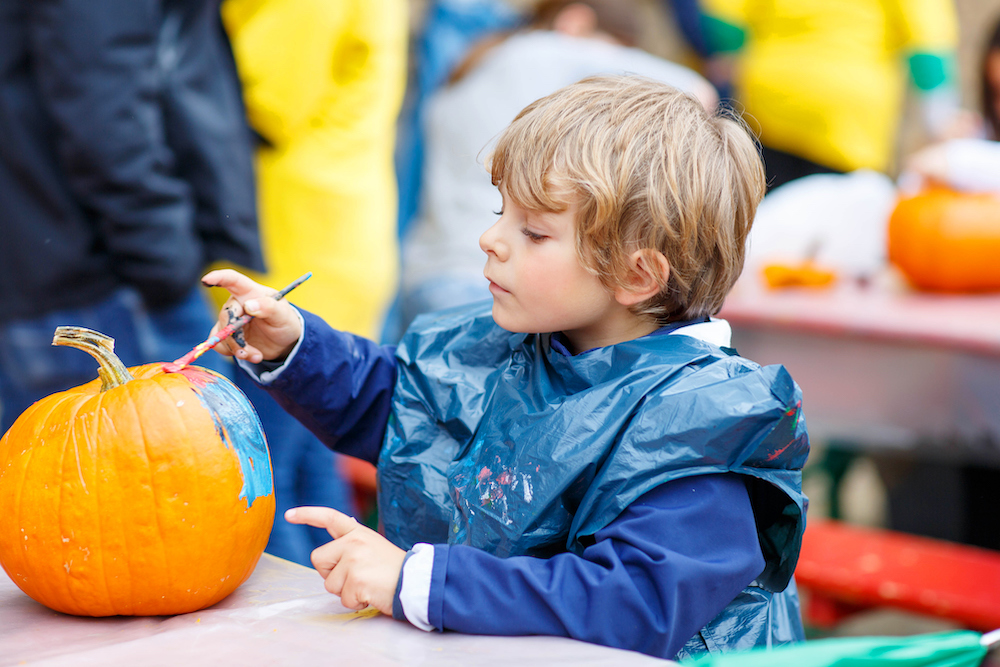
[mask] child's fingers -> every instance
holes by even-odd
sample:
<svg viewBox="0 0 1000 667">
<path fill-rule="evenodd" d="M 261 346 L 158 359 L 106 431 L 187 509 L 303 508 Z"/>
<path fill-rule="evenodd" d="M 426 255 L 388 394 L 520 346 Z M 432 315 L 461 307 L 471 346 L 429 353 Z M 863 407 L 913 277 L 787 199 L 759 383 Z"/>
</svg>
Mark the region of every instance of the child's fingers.
<svg viewBox="0 0 1000 667">
<path fill-rule="evenodd" d="M 317 571 L 324 579 L 324 586 L 327 591 L 341 598 L 341 604 L 348 608 L 357 610 L 367 607 L 369 603 L 364 591 L 365 587 L 358 585 L 356 567 L 356 558 L 353 566 L 345 548 L 341 548 L 342 542 L 336 540 L 313 551 L 311 557 L 312 564 Z"/>
<path fill-rule="evenodd" d="M 247 344 L 241 347 L 233 343 L 226 344 L 225 342 L 218 345 L 215 349 L 219 351 L 226 356 L 233 356 L 240 360 L 246 361 L 252 364 L 258 364 L 262 362 L 264 358 L 263 353 L 253 345 Z"/>
<path fill-rule="evenodd" d="M 348 568 L 334 564 L 327 572 L 325 578 L 324 586 L 327 591 L 339 597 L 343 598 L 348 572 Z M 318 571 L 322 572 L 317 568 Z"/>
<path fill-rule="evenodd" d="M 359 523 L 352 517 L 331 508 L 325 507 L 306 506 L 287 510 L 284 515 L 286 520 L 291 523 L 308 525 L 326 529 L 335 540 L 360 527 Z"/>
<path fill-rule="evenodd" d="M 275 297 L 277 292 L 267 295 L 254 295 L 241 302 L 232 298 L 226 303 L 226 307 L 231 308 L 236 318 L 245 314 L 260 320 L 266 320 L 273 327 L 282 328 L 294 322 L 296 318 L 292 307 L 286 302 L 278 301 Z"/>
<path fill-rule="evenodd" d="M 264 288 L 258 283 L 239 272 L 231 269 L 218 269 L 205 274 L 202 279 L 202 283 L 208 286 L 221 287 L 228 290 L 232 296 L 241 301 L 253 293 L 257 293 Z"/>
<path fill-rule="evenodd" d="M 313 550 L 310 555 L 310 560 L 312 565 L 323 578 L 327 580 L 341 558 L 343 551 L 339 543 L 334 540 Z M 339 589 L 335 591 L 330 589 L 330 592 L 339 595 Z M 342 576 L 340 579 L 342 585 Z"/>
<path fill-rule="evenodd" d="M 242 311 L 256 318 L 267 319 L 273 315 L 277 307 L 278 302 L 275 298 L 267 296 L 268 297 L 257 297 L 251 298 L 242 304 Z"/>
<path fill-rule="evenodd" d="M 366 608 L 369 604 L 366 599 L 362 597 L 361 592 L 357 586 L 349 585 L 346 580 L 341 586 L 339 596 L 341 600 L 341 604 L 345 607 L 358 611 Z"/>
<path fill-rule="evenodd" d="M 344 606 L 354 609 L 359 608 L 357 597 L 346 590 L 351 568 L 347 564 L 341 563 L 345 550 L 341 541 L 335 540 L 313 550 L 310 557 L 312 565 L 324 580 L 324 586 L 327 591 L 341 598 L 341 602 Z M 360 608 L 368 605 L 364 604 Z"/>
</svg>

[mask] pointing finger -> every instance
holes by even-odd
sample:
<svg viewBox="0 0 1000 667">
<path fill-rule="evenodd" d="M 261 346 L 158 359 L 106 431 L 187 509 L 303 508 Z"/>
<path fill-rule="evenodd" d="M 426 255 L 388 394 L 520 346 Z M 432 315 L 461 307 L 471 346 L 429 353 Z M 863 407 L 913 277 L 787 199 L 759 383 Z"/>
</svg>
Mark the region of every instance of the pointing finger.
<svg viewBox="0 0 1000 667">
<path fill-rule="evenodd" d="M 333 538 L 337 539 L 358 528 L 360 524 L 352 517 L 328 507 L 312 507 L 306 506 L 287 510 L 284 515 L 286 520 L 291 523 L 308 525 L 319 528 L 325 528 Z"/>
</svg>

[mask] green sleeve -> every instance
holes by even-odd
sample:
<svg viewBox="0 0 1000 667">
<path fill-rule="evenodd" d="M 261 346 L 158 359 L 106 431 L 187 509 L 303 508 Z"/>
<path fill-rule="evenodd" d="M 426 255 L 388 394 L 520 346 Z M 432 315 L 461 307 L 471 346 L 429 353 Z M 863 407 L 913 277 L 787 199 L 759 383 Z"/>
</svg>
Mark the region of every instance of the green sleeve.
<svg viewBox="0 0 1000 667">
<path fill-rule="evenodd" d="M 952 80 L 954 68 L 954 57 L 928 53 L 914 53 L 907 59 L 912 80 L 918 89 L 925 92 L 935 89 Z"/>
<path fill-rule="evenodd" d="M 746 39 L 746 33 L 741 27 L 734 25 L 716 17 L 702 13 L 700 19 L 701 27 L 709 53 L 725 53 L 737 51 L 743 47 Z"/>
</svg>

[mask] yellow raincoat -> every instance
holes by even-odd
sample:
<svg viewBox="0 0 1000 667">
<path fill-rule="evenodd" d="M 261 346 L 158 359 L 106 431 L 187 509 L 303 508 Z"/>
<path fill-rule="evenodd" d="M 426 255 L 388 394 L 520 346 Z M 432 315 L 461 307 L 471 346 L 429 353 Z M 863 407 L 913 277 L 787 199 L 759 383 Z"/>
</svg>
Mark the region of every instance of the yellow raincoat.
<svg viewBox="0 0 1000 667">
<path fill-rule="evenodd" d="M 845 172 L 864 167 L 882 171 L 889 169 L 894 152 L 907 80 L 907 62 L 918 88 L 927 91 L 949 83 L 949 67 L 957 46 L 958 32 L 955 10 L 951 0 L 702 0 L 708 39 L 720 50 L 738 52 L 735 92 L 753 128 L 759 124 L 762 144 Z"/>
<path fill-rule="evenodd" d="M 268 274 L 261 279 L 278 288 L 310 270 L 315 276 L 293 294 L 295 303 L 323 317 L 334 327 L 378 339 L 383 315 L 396 290 L 398 266 L 397 195 L 393 163 L 396 119 L 405 89 L 408 12 L 407 0 L 225 0 L 222 12 L 238 64 L 250 123 L 268 144 L 257 151 L 259 214 Z"/>
</svg>

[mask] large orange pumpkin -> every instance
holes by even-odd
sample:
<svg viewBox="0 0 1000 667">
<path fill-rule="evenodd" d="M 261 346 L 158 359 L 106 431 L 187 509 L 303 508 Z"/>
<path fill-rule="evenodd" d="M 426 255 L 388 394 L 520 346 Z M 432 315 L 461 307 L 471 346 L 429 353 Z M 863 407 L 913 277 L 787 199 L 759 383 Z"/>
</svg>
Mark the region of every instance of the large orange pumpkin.
<svg viewBox="0 0 1000 667">
<path fill-rule="evenodd" d="M 275 508 L 270 460 L 260 421 L 246 397 L 228 380 L 206 369 L 191 366 L 177 373 L 165 373 L 160 363 L 126 369 L 113 353 L 113 340 L 86 329 L 59 327 L 53 343 L 81 348 L 98 358 L 100 379 L 45 398 L 26 409 L 0 441 L 0 561 L 10 578 L 31 598 L 57 611 L 87 616 L 179 614 L 204 608 L 225 598 L 251 574 L 268 540 Z"/>
<path fill-rule="evenodd" d="M 888 259 L 897 266 L 915 287 L 927 290 L 958 292 L 1000 290 L 1000 197 L 989 194 L 971 194 L 936 188 L 899 201 L 890 218 L 888 232 Z"/>
</svg>

